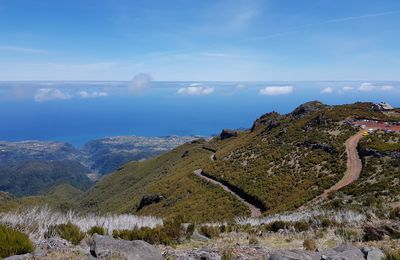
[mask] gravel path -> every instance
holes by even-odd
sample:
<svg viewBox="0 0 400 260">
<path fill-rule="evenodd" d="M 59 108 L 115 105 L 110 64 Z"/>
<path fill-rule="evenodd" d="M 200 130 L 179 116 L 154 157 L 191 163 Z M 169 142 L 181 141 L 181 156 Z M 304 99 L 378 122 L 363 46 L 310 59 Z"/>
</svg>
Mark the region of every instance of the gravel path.
<svg viewBox="0 0 400 260">
<path fill-rule="evenodd" d="M 326 196 L 330 193 L 338 190 L 352 183 L 358 179 L 360 175 L 362 168 L 362 164 L 361 160 L 358 155 L 357 146 L 359 141 L 363 136 L 364 130 L 357 133 L 346 140 L 345 144 L 347 156 L 347 169 L 342 179 L 333 186 L 325 191 L 322 196 Z"/>
</svg>

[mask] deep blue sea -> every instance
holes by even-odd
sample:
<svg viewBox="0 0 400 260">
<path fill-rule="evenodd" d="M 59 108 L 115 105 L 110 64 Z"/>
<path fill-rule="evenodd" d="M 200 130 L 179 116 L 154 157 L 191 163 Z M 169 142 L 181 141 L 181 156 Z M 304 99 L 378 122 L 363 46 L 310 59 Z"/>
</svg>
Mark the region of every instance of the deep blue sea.
<svg viewBox="0 0 400 260">
<path fill-rule="evenodd" d="M 357 101 L 387 102 L 395 106 L 400 107 L 400 82 L 337 82 L 144 82 L 140 83 L 124 82 L 0 82 L 0 140 L 16 141 L 21 140 L 49 140 L 66 141 L 79 146 L 89 140 L 106 136 L 125 135 L 157 136 L 176 135 L 202 135 L 206 136 L 217 134 L 224 128 L 249 128 L 254 120 L 263 114 L 273 110 L 283 113 L 288 113 L 302 103 L 313 100 L 319 100 L 330 105 L 356 102 Z"/>
</svg>

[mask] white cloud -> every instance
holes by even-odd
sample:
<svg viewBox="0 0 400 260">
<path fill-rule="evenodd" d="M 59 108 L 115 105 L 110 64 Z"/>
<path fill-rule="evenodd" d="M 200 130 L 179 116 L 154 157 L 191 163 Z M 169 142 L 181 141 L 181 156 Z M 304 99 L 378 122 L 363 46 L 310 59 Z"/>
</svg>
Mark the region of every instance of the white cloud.
<svg viewBox="0 0 400 260">
<path fill-rule="evenodd" d="M 199 96 L 200 95 L 209 95 L 213 93 L 215 89 L 213 87 L 201 86 L 188 86 L 190 87 L 179 88 L 177 92 L 178 94 L 185 95 L 183 94 L 190 95 L 195 95 Z"/>
<path fill-rule="evenodd" d="M 344 91 L 350 91 L 354 90 L 354 87 L 349 86 L 345 86 L 341 89 Z"/>
<path fill-rule="evenodd" d="M 292 93 L 294 90 L 295 89 L 291 86 L 268 86 L 260 90 L 259 93 L 262 95 L 274 96 L 277 95 L 283 95 Z"/>
<path fill-rule="evenodd" d="M 394 89 L 395 88 L 391 85 L 381 85 L 381 86 L 373 84 L 374 83 L 362 83 L 358 89 L 360 91 L 370 91 L 377 90 L 386 91 L 390 91 Z"/>
<path fill-rule="evenodd" d="M 391 85 L 384 85 L 379 88 L 384 91 L 389 91 L 394 89 L 395 88 Z"/>
<path fill-rule="evenodd" d="M 244 84 L 240 83 L 236 85 L 236 89 L 239 90 L 245 89 L 248 87 Z"/>
<path fill-rule="evenodd" d="M 144 73 L 138 73 L 140 74 L 136 74 L 132 80 L 129 86 L 129 90 L 132 94 L 136 95 L 141 93 L 150 87 L 152 80 L 152 78 L 150 74 Z"/>
<path fill-rule="evenodd" d="M 334 88 L 330 87 L 327 87 L 323 89 L 322 88 L 321 93 L 330 94 L 334 92 Z"/>
<path fill-rule="evenodd" d="M 81 98 L 85 99 L 86 98 L 90 98 L 105 97 L 109 95 L 107 92 L 101 91 L 99 92 L 95 91 L 90 93 L 86 91 L 81 91 L 76 94 Z"/>
<path fill-rule="evenodd" d="M 2 45 L 0 45 L 0 51 L 9 52 L 17 52 L 24 53 L 39 54 L 50 53 L 50 51 L 41 49 L 28 48 L 16 46 Z"/>
<path fill-rule="evenodd" d="M 64 100 L 72 98 L 72 97 L 70 94 L 63 92 L 58 89 L 52 88 L 42 88 L 38 89 L 34 96 L 34 100 L 37 102 L 42 102 L 52 100 Z"/>
<path fill-rule="evenodd" d="M 360 91 L 367 92 L 371 91 L 376 87 L 371 83 L 363 83 L 359 86 L 358 90 Z"/>
</svg>

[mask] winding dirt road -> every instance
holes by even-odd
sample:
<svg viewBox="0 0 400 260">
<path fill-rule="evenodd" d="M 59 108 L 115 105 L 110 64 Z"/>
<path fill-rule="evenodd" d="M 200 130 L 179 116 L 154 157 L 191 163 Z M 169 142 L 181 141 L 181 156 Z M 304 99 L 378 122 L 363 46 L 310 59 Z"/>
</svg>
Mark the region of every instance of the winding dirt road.
<svg viewBox="0 0 400 260">
<path fill-rule="evenodd" d="M 194 174 L 201 178 L 202 178 L 208 181 L 209 182 L 219 186 L 227 192 L 231 193 L 233 195 L 244 204 L 251 210 L 251 217 L 256 218 L 261 216 L 261 209 L 250 203 L 240 196 L 234 192 L 229 188 L 223 184 L 215 180 L 203 175 L 203 170 L 201 169 L 199 169 L 194 171 Z"/>
<path fill-rule="evenodd" d="M 360 158 L 358 154 L 357 147 L 359 141 L 363 136 L 365 130 L 361 130 L 356 134 L 347 139 L 345 143 L 346 150 L 347 156 L 347 169 L 342 179 L 329 189 L 325 190 L 322 196 L 325 197 L 330 193 L 338 190 L 350 184 L 358 179 L 360 175 L 362 168 L 362 163 Z"/>
</svg>

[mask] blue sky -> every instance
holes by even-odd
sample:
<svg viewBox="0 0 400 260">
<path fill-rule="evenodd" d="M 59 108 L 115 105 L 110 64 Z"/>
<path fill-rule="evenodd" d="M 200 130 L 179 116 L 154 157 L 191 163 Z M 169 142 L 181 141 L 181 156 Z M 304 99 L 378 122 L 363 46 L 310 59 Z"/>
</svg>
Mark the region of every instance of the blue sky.
<svg viewBox="0 0 400 260">
<path fill-rule="evenodd" d="M 314 80 L 400 80 L 400 0 L 267 0 L 223 1 L 171 0 L 167 1 L 90 0 L 0 0 L 0 80 L 129 80 L 139 73 L 150 73 L 153 80 L 234 81 L 262 81 L 281 80 L 285 81 Z"/>
</svg>

